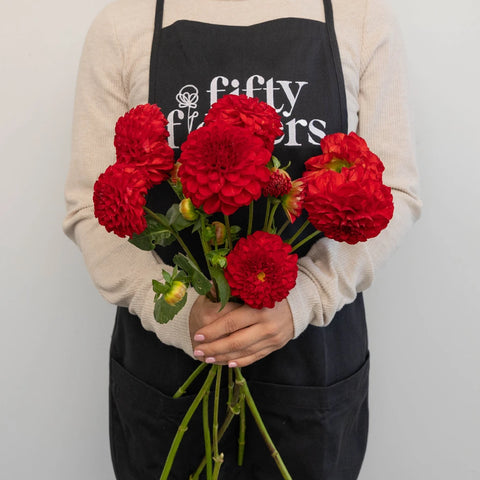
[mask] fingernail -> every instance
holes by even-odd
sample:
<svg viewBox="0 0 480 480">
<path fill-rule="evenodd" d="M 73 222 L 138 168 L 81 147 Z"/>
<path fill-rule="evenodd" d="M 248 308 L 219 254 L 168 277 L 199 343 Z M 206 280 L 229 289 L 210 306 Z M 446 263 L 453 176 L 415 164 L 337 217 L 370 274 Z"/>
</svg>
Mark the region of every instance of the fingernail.
<svg viewBox="0 0 480 480">
<path fill-rule="evenodd" d="M 215 362 L 215 358 L 213 357 L 207 357 L 205 360 L 205 362 L 210 364 Z"/>
<path fill-rule="evenodd" d="M 197 350 L 197 348 L 194 352 L 194 356 L 198 357 L 200 356 L 204 356 L 204 352 L 200 350 Z"/>
<path fill-rule="evenodd" d="M 228 367 L 230 368 L 234 368 L 238 367 L 238 366 L 237 362 L 233 361 L 232 361 L 228 363 Z"/>
<path fill-rule="evenodd" d="M 197 334 L 194 336 L 194 340 L 197 341 L 203 341 L 205 340 L 205 336 L 202 334 Z"/>
</svg>

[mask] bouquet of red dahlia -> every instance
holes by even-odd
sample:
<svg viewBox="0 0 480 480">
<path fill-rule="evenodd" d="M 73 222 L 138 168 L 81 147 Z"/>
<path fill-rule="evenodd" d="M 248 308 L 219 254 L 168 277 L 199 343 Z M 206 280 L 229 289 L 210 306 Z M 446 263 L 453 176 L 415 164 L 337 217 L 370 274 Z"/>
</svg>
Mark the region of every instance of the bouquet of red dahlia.
<svg viewBox="0 0 480 480">
<path fill-rule="evenodd" d="M 280 118 L 272 107 L 257 99 L 244 96 L 226 95 L 212 106 L 205 118 L 204 125 L 188 135 L 177 163 L 167 141 L 166 119 L 157 105 L 139 105 L 118 120 L 115 131 L 116 163 L 99 176 L 94 188 L 95 216 L 108 231 L 129 239 L 131 243 L 144 250 L 166 247 L 177 242 L 179 252 L 174 255 L 171 270 L 161 270 L 162 280 L 152 279 L 155 295 L 154 316 L 159 323 L 167 323 L 185 306 L 188 286 L 219 303 L 220 310 L 230 301 L 242 302 L 255 309 L 270 308 L 286 297 L 296 283 L 298 255 L 293 252 L 320 233 L 333 239 L 353 244 L 375 236 L 387 225 L 393 214 L 393 202 L 390 189 L 382 183 L 383 164 L 369 149 L 365 141 L 355 134 L 336 133 L 325 137 L 321 143 L 322 154 L 306 160 L 303 177 L 292 181 L 286 169 L 273 154 L 274 140 L 282 134 Z M 222 366 L 212 365 L 201 388 L 180 425 L 162 472 L 161 480 L 167 480 L 178 447 L 194 412 L 202 402 L 205 448 L 205 459 L 190 479 L 196 480 L 205 467 L 208 480 L 217 479 L 223 460 L 219 442 L 235 415 L 240 416 L 239 465 L 243 460 L 245 402 L 249 408 L 284 479 L 291 478 L 263 423 L 240 368 L 228 369 L 228 407 L 223 423 L 219 425 L 219 394 Z M 146 194 L 150 188 L 168 182 L 178 200 L 160 213 L 147 208 Z M 280 234 L 302 214 L 304 208 L 308 219 L 297 228 L 294 235 L 284 240 Z M 174 396 L 180 396 L 207 365 L 202 362 Z M 231 225 L 230 217 L 241 209 L 247 209 L 242 225 Z M 214 383 L 213 421 L 211 428 L 207 397 Z M 195 249 L 182 238 L 185 232 L 199 234 Z M 253 231 L 254 216 L 263 218 L 263 228 Z M 283 224 L 277 226 L 279 207 L 285 212 Z M 309 224 L 316 228 L 313 233 L 301 235 Z"/>
</svg>

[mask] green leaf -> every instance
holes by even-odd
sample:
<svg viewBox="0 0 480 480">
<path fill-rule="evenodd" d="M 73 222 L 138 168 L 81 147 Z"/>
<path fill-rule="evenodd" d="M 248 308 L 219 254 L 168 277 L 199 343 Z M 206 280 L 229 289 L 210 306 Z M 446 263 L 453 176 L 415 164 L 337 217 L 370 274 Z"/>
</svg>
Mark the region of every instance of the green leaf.
<svg viewBox="0 0 480 480">
<path fill-rule="evenodd" d="M 225 277 L 223 269 L 219 268 L 213 268 L 211 272 L 214 283 L 215 281 L 217 291 L 219 296 L 219 300 L 221 304 L 221 309 L 223 309 L 229 300 L 231 293 L 230 287 Z"/>
<path fill-rule="evenodd" d="M 174 256 L 173 260 L 175 265 L 186 272 L 190 277 L 193 271 L 196 267 L 190 259 L 184 255 L 180 253 Z"/>
<path fill-rule="evenodd" d="M 177 232 L 182 230 L 193 225 L 194 222 L 185 219 L 181 214 L 179 208 L 179 204 L 173 204 L 167 212 L 166 217 L 169 223 Z"/>
<path fill-rule="evenodd" d="M 189 277 L 184 271 L 180 270 L 174 277 L 172 275 L 172 280 L 175 281 L 180 281 L 188 285 L 190 283 L 189 278 Z"/>
<path fill-rule="evenodd" d="M 232 241 L 235 242 L 238 238 L 241 231 L 242 230 L 240 226 L 234 225 L 232 225 L 230 231 L 231 229 L 231 233 Z"/>
<path fill-rule="evenodd" d="M 194 222 L 192 232 L 195 232 L 201 229 L 202 225 L 202 216 L 200 215 L 198 219 Z"/>
<path fill-rule="evenodd" d="M 207 258 L 211 259 L 217 256 L 227 256 L 230 251 L 230 249 L 228 248 L 217 248 L 219 249 L 209 251 L 206 255 L 207 255 Z"/>
<path fill-rule="evenodd" d="M 202 295 L 206 295 L 210 290 L 212 286 L 210 280 L 199 270 L 195 270 L 191 277 L 191 283 L 196 292 Z"/>
<path fill-rule="evenodd" d="M 175 221 L 178 216 L 181 215 L 179 209 L 179 205 L 180 204 L 176 203 L 171 205 L 166 214 L 166 220 L 167 218 L 169 224 L 172 225 Z"/>
<path fill-rule="evenodd" d="M 162 271 L 162 275 L 164 279 L 167 283 L 171 282 L 172 278 L 172 277 L 167 271 L 163 270 Z"/>
<path fill-rule="evenodd" d="M 177 313 L 185 306 L 187 299 L 187 294 L 185 294 L 181 301 L 174 305 L 170 305 L 165 301 L 163 296 L 161 297 L 155 302 L 154 313 L 155 320 L 159 323 L 163 324 L 167 323 L 174 318 Z"/>
<path fill-rule="evenodd" d="M 173 259 L 174 263 L 180 268 L 186 272 L 190 279 L 190 281 L 193 287 L 200 295 L 204 295 L 210 291 L 211 287 L 210 281 L 201 271 L 189 258 L 182 254 L 176 254 Z"/>
<path fill-rule="evenodd" d="M 183 190 L 181 182 L 179 181 L 176 183 L 169 181 L 169 183 L 171 187 L 179 198 L 182 199 L 183 197 Z"/>
<path fill-rule="evenodd" d="M 153 279 L 152 282 L 153 289 L 156 295 L 155 296 L 154 301 L 157 301 L 158 297 L 163 294 L 168 292 L 168 291 L 170 287 L 167 285 L 161 283 L 156 280 Z"/>
<path fill-rule="evenodd" d="M 202 232 L 201 234 L 203 239 L 206 243 L 209 243 L 212 239 L 212 241 L 216 238 L 215 229 L 212 225 L 208 225 Z"/>
<path fill-rule="evenodd" d="M 140 234 L 134 234 L 129 240 L 129 242 L 143 250 L 149 251 L 154 249 L 156 245 L 166 246 L 174 242 L 175 238 L 168 229 L 156 220 L 149 217 L 147 217 L 147 228 Z"/>
</svg>

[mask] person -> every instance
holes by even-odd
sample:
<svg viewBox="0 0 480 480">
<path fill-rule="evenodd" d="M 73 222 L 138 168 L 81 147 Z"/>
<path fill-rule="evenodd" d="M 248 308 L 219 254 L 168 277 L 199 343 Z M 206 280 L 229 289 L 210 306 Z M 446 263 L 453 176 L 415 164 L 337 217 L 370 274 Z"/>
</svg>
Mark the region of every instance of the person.
<svg viewBox="0 0 480 480">
<path fill-rule="evenodd" d="M 386 261 L 421 212 L 406 91 L 405 66 L 399 30 L 384 0 L 164 0 L 115 0 L 100 13 L 88 32 L 79 68 L 74 118 L 72 159 L 66 186 L 67 215 L 64 224 L 65 233 L 80 247 L 95 285 L 108 301 L 118 306 L 111 346 L 110 379 L 110 431 L 112 460 L 117 480 L 158 478 L 179 422 L 195 393 L 195 384 L 185 397 L 173 400 L 171 395 L 201 361 L 242 367 L 269 431 L 294 480 L 351 480 L 357 478 L 365 454 L 368 426 L 368 381 L 369 355 L 362 292 L 371 285 L 376 271 Z M 287 298 L 271 309 L 256 310 L 230 302 L 221 313 L 213 302 L 189 289 L 186 307 L 169 324 L 161 325 L 154 320 L 151 281 L 171 262 L 178 245 L 151 253 L 140 250 L 102 228 L 94 217 L 92 193 L 97 176 L 116 160 L 113 142 L 115 121 L 133 106 L 149 102 L 158 104 L 169 121 L 169 143 L 178 157 L 181 145 L 190 131 L 199 127 L 210 105 L 226 94 L 247 94 L 269 103 L 282 117 L 284 135 L 276 141 L 274 154 L 284 162 L 292 162 L 293 178 L 301 176 L 305 160 L 320 153 L 320 140 L 329 133 L 357 131 L 385 164 L 384 182 L 391 187 L 396 211 L 388 227 L 376 238 L 352 246 L 321 237 L 300 251 L 297 283 Z M 235 428 L 220 443 L 225 458 L 219 478 L 244 480 L 281 478 L 255 427 L 248 418 L 244 467 L 236 466 Z M 204 455 L 200 419 L 195 416 L 180 448 L 170 478 L 187 480 Z M 149 194 L 149 204 L 160 211 L 171 203 L 172 194 L 164 184 Z"/>
</svg>

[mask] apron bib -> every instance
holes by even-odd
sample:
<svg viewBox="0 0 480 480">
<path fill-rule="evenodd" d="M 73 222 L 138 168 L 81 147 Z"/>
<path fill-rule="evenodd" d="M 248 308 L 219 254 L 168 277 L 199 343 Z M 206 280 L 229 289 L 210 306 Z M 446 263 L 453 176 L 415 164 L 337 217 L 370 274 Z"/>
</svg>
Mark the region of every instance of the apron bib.
<svg viewBox="0 0 480 480">
<path fill-rule="evenodd" d="M 158 104 L 169 120 L 170 144 L 179 157 L 181 145 L 190 131 L 199 127 L 211 104 L 226 94 L 244 94 L 257 97 L 273 106 L 281 116 L 285 135 L 277 141 L 274 153 L 283 164 L 290 162 L 289 174 L 298 179 L 304 170 L 304 161 L 320 152 L 319 141 L 327 134 L 347 131 L 347 115 L 344 84 L 330 0 L 324 0 L 326 23 L 306 19 L 283 18 L 248 26 L 225 26 L 182 20 L 162 29 L 163 1 L 158 0 L 151 56 L 149 102 Z M 338 312 L 329 326 L 322 328 L 310 326 L 300 336 L 269 356 L 242 370 L 268 430 L 294 480 L 353 480 L 357 478 L 366 448 L 368 425 L 368 376 L 369 362 L 365 316 L 362 295 Z M 139 319 L 119 306 L 111 344 L 110 377 L 110 432 L 112 459 L 117 480 L 158 480 L 173 437 L 203 378 L 192 385 L 187 395 L 175 400 L 170 397 L 199 363 L 181 350 L 162 344 L 154 334 L 143 329 Z M 248 413 L 244 466 L 236 466 L 237 428 L 231 426 L 219 445 L 226 459 L 219 473 L 222 480 L 281 480 L 281 476 L 251 417 Z M 179 449 L 169 479 L 188 480 L 205 454 L 200 408 L 193 418 Z M 149 192 L 149 207 L 164 213 L 176 199 L 168 185 L 161 185 Z M 179 246 L 174 245 L 157 251 L 165 263 L 170 264 Z M 200 258 L 201 250 L 196 237 L 189 238 L 181 233 L 196 257 Z M 232 224 L 247 225 L 245 208 L 231 217 Z M 302 218 L 283 235 L 288 238 L 303 222 Z M 306 245 L 297 253 L 304 256 L 311 245 Z"/>
</svg>

